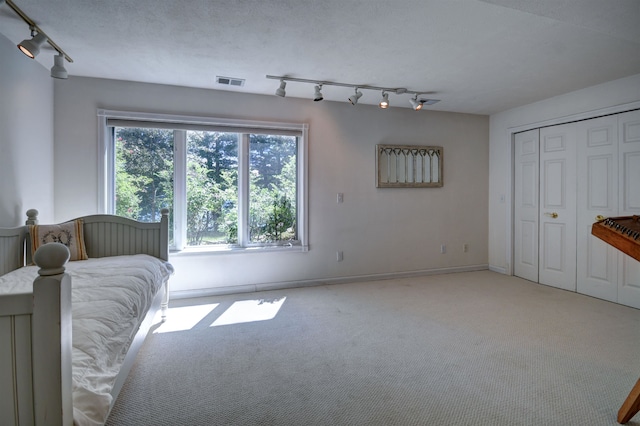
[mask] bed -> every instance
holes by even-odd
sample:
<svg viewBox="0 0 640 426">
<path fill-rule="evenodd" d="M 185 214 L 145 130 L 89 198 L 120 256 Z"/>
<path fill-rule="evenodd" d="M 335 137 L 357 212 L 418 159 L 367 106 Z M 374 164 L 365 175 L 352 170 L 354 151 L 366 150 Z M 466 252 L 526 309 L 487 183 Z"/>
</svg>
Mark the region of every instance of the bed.
<svg viewBox="0 0 640 426">
<path fill-rule="evenodd" d="M 92 215 L 72 220 L 61 225 L 38 225 L 36 210 L 28 210 L 27 226 L 0 229 L 0 396 L 1 423 L 11 425 L 99 425 L 105 422 L 149 330 L 165 318 L 168 301 L 168 281 L 174 270 L 168 262 L 168 210 L 164 209 L 159 223 L 144 223 L 111 215 Z M 76 228 L 77 233 L 50 233 L 53 226 L 65 226 L 56 230 Z M 41 244 L 35 251 L 36 245 L 52 239 L 53 244 Z"/>
</svg>

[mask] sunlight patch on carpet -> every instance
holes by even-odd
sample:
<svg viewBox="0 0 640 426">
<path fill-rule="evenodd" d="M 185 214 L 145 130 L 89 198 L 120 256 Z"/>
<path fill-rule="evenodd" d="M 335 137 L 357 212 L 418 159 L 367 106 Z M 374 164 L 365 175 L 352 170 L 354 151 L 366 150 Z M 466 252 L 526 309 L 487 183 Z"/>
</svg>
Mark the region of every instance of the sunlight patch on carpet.
<svg viewBox="0 0 640 426">
<path fill-rule="evenodd" d="M 271 320 L 275 317 L 286 299 L 286 296 L 278 299 L 264 299 L 239 301 L 235 302 L 219 317 L 212 323 L 211 327 L 226 325 L 262 321 Z"/>
<path fill-rule="evenodd" d="M 216 303 L 214 304 L 210 304 L 170 308 L 169 307 L 167 314 L 167 321 L 161 324 L 154 332 L 154 334 L 190 330 L 216 308 L 220 304 Z"/>
</svg>

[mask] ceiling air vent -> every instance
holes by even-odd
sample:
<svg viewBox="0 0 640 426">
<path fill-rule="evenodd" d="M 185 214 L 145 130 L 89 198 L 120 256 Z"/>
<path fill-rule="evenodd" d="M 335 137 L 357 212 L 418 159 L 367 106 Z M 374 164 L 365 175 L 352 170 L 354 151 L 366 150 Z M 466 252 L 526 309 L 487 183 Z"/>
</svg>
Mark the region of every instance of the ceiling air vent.
<svg viewBox="0 0 640 426">
<path fill-rule="evenodd" d="M 217 75 L 216 80 L 218 84 L 230 86 L 240 87 L 244 86 L 245 80 L 243 79 L 218 76 Z"/>
</svg>

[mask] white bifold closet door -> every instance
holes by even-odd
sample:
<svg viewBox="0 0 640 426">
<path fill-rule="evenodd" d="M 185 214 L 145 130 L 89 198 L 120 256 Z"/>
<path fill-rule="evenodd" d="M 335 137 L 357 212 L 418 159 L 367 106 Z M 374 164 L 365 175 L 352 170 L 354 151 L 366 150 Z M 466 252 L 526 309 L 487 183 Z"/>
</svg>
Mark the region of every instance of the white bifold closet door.
<svg viewBox="0 0 640 426">
<path fill-rule="evenodd" d="M 571 291 L 576 291 L 576 133 L 573 125 L 561 125 L 515 134 L 514 159 L 514 274 L 522 278 Z"/>
<path fill-rule="evenodd" d="M 539 282 L 548 285 L 576 292 L 576 135 L 575 126 L 568 124 L 540 129 L 540 197 L 539 220 Z"/>
<path fill-rule="evenodd" d="M 618 189 L 620 216 L 640 215 L 640 111 L 632 111 L 618 115 L 619 149 L 618 162 L 619 172 L 619 185 Z M 618 301 L 623 304 L 640 309 L 640 261 L 620 253 L 618 269 Z"/>
<path fill-rule="evenodd" d="M 579 122 L 574 125 L 577 131 L 578 149 L 578 186 L 577 199 L 578 203 L 577 220 L 578 231 L 577 236 L 577 292 L 611 301 L 617 302 L 618 250 L 591 234 L 591 228 L 598 215 L 607 217 L 618 216 L 618 117 L 614 115 Z"/>
<path fill-rule="evenodd" d="M 577 122 L 533 130 L 515 135 L 514 230 L 514 274 L 526 279 L 638 308 L 640 308 L 640 262 L 630 257 L 591 235 L 591 227 L 599 215 L 607 217 L 640 215 L 640 110 Z"/>
<path fill-rule="evenodd" d="M 515 135 L 515 154 L 514 223 L 514 274 L 531 281 L 538 282 L 538 250 L 539 182 L 539 130 L 535 129 Z"/>
</svg>

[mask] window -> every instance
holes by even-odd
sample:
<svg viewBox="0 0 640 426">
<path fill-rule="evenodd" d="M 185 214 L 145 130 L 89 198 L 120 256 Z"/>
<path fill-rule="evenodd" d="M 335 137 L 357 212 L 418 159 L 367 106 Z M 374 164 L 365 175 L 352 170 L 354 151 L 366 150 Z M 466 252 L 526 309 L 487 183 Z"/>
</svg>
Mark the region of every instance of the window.
<svg viewBox="0 0 640 426">
<path fill-rule="evenodd" d="M 102 210 L 142 221 L 159 220 L 161 208 L 170 208 L 171 244 L 174 249 L 192 248 L 218 250 L 271 248 L 276 249 L 307 250 L 306 145 L 307 125 L 248 121 L 133 113 L 100 110 L 98 114 L 102 122 L 100 138 L 101 150 L 106 155 L 99 171 L 103 177 L 100 197 Z"/>
</svg>

